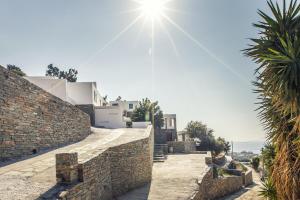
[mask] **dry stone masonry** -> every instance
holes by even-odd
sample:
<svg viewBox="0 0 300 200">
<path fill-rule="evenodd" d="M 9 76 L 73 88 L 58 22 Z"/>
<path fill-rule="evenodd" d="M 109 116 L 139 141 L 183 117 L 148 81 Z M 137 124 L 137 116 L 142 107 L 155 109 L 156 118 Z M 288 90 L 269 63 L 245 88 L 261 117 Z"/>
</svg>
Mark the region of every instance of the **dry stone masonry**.
<svg viewBox="0 0 300 200">
<path fill-rule="evenodd" d="M 82 161 L 78 161 L 78 155 L 75 153 L 65 153 L 56 155 L 56 175 L 58 184 L 65 185 L 65 189 L 57 194 L 58 198 L 63 200 L 74 199 L 81 200 L 85 199 L 96 200 L 110 200 L 127 192 L 138 187 L 143 186 L 151 181 L 152 175 L 154 136 L 152 127 L 148 127 L 147 130 L 148 135 L 144 138 L 127 143 L 110 147 L 106 149 L 99 150 L 99 152 L 95 152 L 91 157 Z"/>
<path fill-rule="evenodd" d="M 32 83 L 0 66 L 0 161 L 32 154 L 36 153 L 41 150 L 60 146 L 80 141 L 90 134 L 90 121 L 89 116 L 77 108 L 66 102 L 48 93 Z"/>
</svg>

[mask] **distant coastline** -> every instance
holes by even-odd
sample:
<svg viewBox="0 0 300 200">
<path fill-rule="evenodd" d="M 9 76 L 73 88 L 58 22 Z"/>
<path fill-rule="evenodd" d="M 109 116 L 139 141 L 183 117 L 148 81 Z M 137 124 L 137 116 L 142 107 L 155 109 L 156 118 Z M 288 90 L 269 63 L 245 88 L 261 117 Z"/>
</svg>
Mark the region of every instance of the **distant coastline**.
<svg viewBox="0 0 300 200">
<path fill-rule="evenodd" d="M 261 150 L 265 143 L 265 141 L 253 141 L 245 142 L 241 142 L 235 141 L 237 142 L 233 142 L 233 151 L 235 152 L 250 151 L 257 154 L 260 154 Z"/>
</svg>

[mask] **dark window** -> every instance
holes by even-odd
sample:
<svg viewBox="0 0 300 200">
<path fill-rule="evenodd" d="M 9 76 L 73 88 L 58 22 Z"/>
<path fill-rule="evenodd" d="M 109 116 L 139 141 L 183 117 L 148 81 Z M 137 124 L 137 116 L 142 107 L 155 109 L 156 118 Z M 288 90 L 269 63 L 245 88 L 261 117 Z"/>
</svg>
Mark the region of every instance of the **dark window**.
<svg viewBox="0 0 300 200">
<path fill-rule="evenodd" d="M 118 106 L 118 103 L 113 103 L 112 106 Z"/>
<path fill-rule="evenodd" d="M 133 109 L 133 104 L 129 104 L 129 109 Z"/>
</svg>

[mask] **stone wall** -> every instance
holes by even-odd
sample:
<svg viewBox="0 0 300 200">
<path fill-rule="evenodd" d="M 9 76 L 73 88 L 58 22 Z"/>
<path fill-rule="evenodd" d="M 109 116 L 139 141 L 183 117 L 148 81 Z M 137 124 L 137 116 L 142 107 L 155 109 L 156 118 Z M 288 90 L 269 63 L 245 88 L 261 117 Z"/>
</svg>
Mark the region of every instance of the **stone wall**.
<svg viewBox="0 0 300 200">
<path fill-rule="evenodd" d="M 60 146 L 80 141 L 90 134 L 90 123 L 89 116 L 77 108 L 48 93 L 32 83 L 0 66 L 0 160 L 5 160 L 32 154 L 36 153 L 41 150 Z"/>
<path fill-rule="evenodd" d="M 64 154 L 58 154 L 56 157 L 56 162 L 57 182 L 66 186 L 64 190 L 59 193 L 56 198 L 67 200 L 67 199 L 88 200 L 110 200 L 131 190 L 144 185 L 151 181 L 152 174 L 153 152 L 154 141 L 153 134 L 153 130 L 148 128 L 149 135 L 146 138 L 115 146 L 109 148 L 104 150 L 90 159 L 86 160 L 81 163 L 76 162 L 76 157 L 74 160 L 74 153 Z"/>
<path fill-rule="evenodd" d="M 171 142 L 168 142 L 168 147 L 172 147 L 173 149 L 173 153 L 190 153 L 196 151 L 196 143 L 192 141 L 175 141 Z"/>
<path fill-rule="evenodd" d="M 88 114 L 90 118 L 90 122 L 92 126 L 95 126 L 95 106 L 91 104 L 86 104 L 88 105 L 76 105 L 76 107 L 77 107 L 84 112 Z"/>
<path fill-rule="evenodd" d="M 253 182 L 252 170 L 248 170 L 247 172 L 243 174 L 243 184 L 246 186 L 248 186 L 252 184 Z"/>
<path fill-rule="evenodd" d="M 222 177 L 216 178 L 213 177 L 213 168 L 208 166 L 205 172 L 199 179 L 199 189 L 194 195 L 191 200 L 205 200 L 216 199 L 238 191 L 243 188 L 243 180 L 241 176 L 232 176 L 221 178 Z"/>
</svg>

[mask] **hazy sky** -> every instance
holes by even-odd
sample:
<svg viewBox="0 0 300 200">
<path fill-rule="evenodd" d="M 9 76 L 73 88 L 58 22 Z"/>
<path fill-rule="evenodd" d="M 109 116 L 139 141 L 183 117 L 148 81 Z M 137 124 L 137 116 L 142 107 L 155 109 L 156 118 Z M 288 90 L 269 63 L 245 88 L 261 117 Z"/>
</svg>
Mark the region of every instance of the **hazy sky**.
<svg viewBox="0 0 300 200">
<path fill-rule="evenodd" d="M 26 73 L 33 76 L 44 75 L 48 64 L 53 63 L 59 66 L 74 67 L 79 70 L 79 81 L 97 81 L 101 95 L 107 95 L 111 101 L 120 95 L 127 100 L 135 100 L 147 97 L 159 101 L 162 110 L 166 113 L 176 113 L 179 130 L 184 128 L 187 122 L 191 120 L 203 121 L 216 131 L 215 135 L 236 141 L 259 140 L 264 139 L 264 133 L 257 118 L 255 110 L 256 94 L 252 93 L 253 87 L 250 82 L 254 79 L 255 64 L 243 56 L 241 50 L 247 47 L 248 38 L 257 36 L 257 31 L 250 24 L 259 20 L 257 9 L 267 10 L 266 0 L 175 0 L 167 4 L 170 9 L 165 13 L 188 34 L 185 34 L 165 19 L 161 19 L 163 26 L 157 20 L 155 23 L 154 50 L 152 49 L 151 22 L 140 18 L 131 28 L 119 34 L 123 30 L 141 13 L 125 11 L 137 8 L 138 4 L 128 0 L 0 0 L 0 65 L 13 64 L 20 65 Z M 154 57 L 154 65 L 152 68 L 152 53 Z M 121 36 L 116 40 L 112 41 L 118 34 Z M 171 41 L 168 36 L 172 36 L 173 46 Z M 177 53 L 173 50 L 176 45 Z"/>
</svg>

